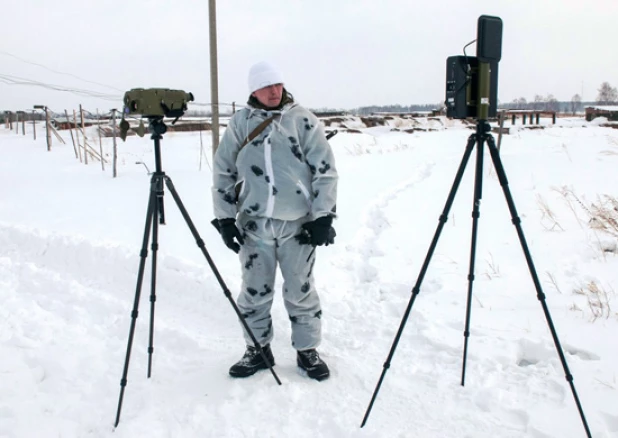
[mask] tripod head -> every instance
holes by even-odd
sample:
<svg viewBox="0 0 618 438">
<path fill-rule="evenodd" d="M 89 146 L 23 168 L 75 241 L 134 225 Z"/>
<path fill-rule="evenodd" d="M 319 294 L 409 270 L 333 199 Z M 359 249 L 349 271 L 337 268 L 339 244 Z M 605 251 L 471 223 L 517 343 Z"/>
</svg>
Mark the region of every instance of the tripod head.
<svg viewBox="0 0 618 438">
<path fill-rule="evenodd" d="M 155 139 L 156 138 L 161 139 L 163 134 L 167 133 L 167 127 L 164 122 L 163 117 L 159 116 L 154 116 L 152 117 L 148 117 L 149 123 L 149 132 L 151 132 L 152 136 L 151 138 Z"/>
</svg>

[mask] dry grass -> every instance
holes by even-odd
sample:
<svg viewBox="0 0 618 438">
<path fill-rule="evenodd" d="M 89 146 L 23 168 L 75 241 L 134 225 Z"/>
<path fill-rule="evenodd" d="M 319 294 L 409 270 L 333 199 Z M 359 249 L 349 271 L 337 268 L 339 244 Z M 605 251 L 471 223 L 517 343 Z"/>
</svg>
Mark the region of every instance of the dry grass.
<svg viewBox="0 0 618 438">
<path fill-rule="evenodd" d="M 559 230 L 564 232 L 564 228 L 560 225 L 556 216 L 551 209 L 546 201 L 542 196 L 537 194 L 536 199 L 537 199 L 537 203 L 542 214 L 541 220 L 543 225 L 547 230 L 554 231 Z"/>
<path fill-rule="evenodd" d="M 600 152 L 600 154 L 608 156 L 613 156 L 618 155 L 618 151 L 616 150 L 604 150 Z"/>
<path fill-rule="evenodd" d="M 612 310 L 610 304 L 611 299 L 615 296 L 615 292 L 611 288 L 608 290 L 594 281 L 590 281 L 584 285 L 574 290 L 574 293 L 586 297 L 587 305 L 591 313 L 591 321 L 595 321 L 600 318 L 609 319 L 612 314 Z M 573 310 L 583 310 L 575 304 L 570 308 Z"/>
<path fill-rule="evenodd" d="M 562 292 L 559 287 L 556 279 L 553 274 L 549 273 L 551 272 L 546 272 L 547 275 L 549 279 L 549 281 L 559 294 L 562 294 Z"/>
<path fill-rule="evenodd" d="M 607 261 L 606 253 L 618 253 L 618 200 L 613 196 L 605 194 L 597 196 L 596 202 L 588 202 L 585 198 L 577 196 L 571 188 L 562 187 L 556 190 L 562 196 L 582 227 L 586 225 L 593 230 L 597 240 L 598 247 Z M 601 318 L 606 320 L 612 316 L 618 317 L 618 313 L 613 311 L 610 304 L 615 295 L 613 288 L 604 286 L 597 281 L 591 280 L 574 289 L 575 294 L 585 297 L 585 304 L 591 316 L 591 321 L 595 321 Z M 587 313 L 581 306 L 581 302 L 572 304 L 571 310 Z M 604 234 L 613 238 L 608 242 L 605 238 L 603 242 L 600 236 Z M 550 280 L 558 290 L 556 280 L 548 273 Z M 583 213 L 584 217 L 579 216 Z"/>
<path fill-rule="evenodd" d="M 603 195 L 598 197 L 597 202 L 591 203 L 589 211 L 591 216 L 590 225 L 592 228 L 600 230 L 615 237 L 618 237 L 618 201 L 613 196 Z"/>
<path fill-rule="evenodd" d="M 356 143 L 351 146 L 343 146 L 349 155 L 356 156 L 376 154 L 383 154 L 402 151 L 410 149 L 412 146 L 409 144 L 400 142 L 396 144 L 383 147 L 379 147 L 376 139 L 374 138 L 371 143 L 367 144 L 362 144 Z"/>
<path fill-rule="evenodd" d="M 562 147 L 570 162 L 572 162 L 572 159 L 566 143 L 564 143 L 563 142 Z"/>
<path fill-rule="evenodd" d="M 618 238 L 618 200 L 613 196 L 604 194 L 597 196 L 596 202 L 588 202 L 584 199 L 582 199 L 575 194 L 572 189 L 564 187 L 560 189 L 556 189 L 565 199 L 581 225 L 582 221 L 573 205 L 576 204 L 585 212 L 588 217 L 588 226 L 593 229 L 600 231 L 613 237 Z"/>
<path fill-rule="evenodd" d="M 585 222 L 579 215 L 577 210 L 574 205 L 575 200 L 579 201 L 579 205 L 583 205 L 574 193 L 572 189 L 566 186 L 556 188 L 556 186 L 552 189 L 562 196 L 571 211 L 581 227 L 583 227 Z"/>
<path fill-rule="evenodd" d="M 499 264 L 498 266 L 494 259 L 493 254 L 489 253 L 489 259 L 486 259 L 487 267 L 488 265 L 488 270 L 484 273 L 487 277 L 490 280 L 501 276 Z"/>
</svg>

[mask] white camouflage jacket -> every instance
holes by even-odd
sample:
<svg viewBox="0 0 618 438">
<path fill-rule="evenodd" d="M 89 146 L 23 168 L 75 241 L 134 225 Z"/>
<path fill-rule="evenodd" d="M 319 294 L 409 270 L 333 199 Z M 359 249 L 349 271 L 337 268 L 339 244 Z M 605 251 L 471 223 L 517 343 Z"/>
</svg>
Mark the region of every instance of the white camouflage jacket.
<svg viewBox="0 0 618 438">
<path fill-rule="evenodd" d="M 316 116 L 298 104 L 292 102 L 284 105 L 281 110 L 265 110 L 248 106 L 233 114 L 214 157 L 212 193 L 214 212 L 216 219 L 234 218 L 241 211 L 250 216 L 289 220 L 295 220 L 305 216 L 310 220 L 329 215 L 335 216 L 338 177 L 333 154 L 322 127 Z M 263 121 L 274 115 L 274 119 L 255 139 L 241 148 L 242 144 L 249 134 Z"/>
</svg>

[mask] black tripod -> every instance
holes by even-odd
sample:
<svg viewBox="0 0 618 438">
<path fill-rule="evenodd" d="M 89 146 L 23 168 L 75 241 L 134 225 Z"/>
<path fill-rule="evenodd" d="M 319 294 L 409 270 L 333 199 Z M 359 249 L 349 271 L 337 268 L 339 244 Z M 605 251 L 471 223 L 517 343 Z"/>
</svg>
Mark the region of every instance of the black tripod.
<svg viewBox="0 0 618 438">
<path fill-rule="evenodd" d="M 122 378 L 120 383 L 121 387 L 115 424 L 115 428 L 119 423 L 124 393 L 127 382 L 127 377 L 131 351 L 134 336 L 146 259 L 148 253 L 147 249 L 152 229 L 152 257 L 150 307 L 150 324 L 148 354 L 148 371 L 147 378 L 151 377 L 154 332 L 154 314 L 156 298 L 156 276 L 158 241 L 158 224 L 165 224 L 163 199 L 164 191 L 164 183 L 168 188 L 199 247 L 242 324 L 244 328 L 250 336 L 255 346 L 268 366 L 277 383 L 282 384 L 259 343 L 248 326 L 218 270 L 205 247 L 204 242 L 201 238 L 180 198 L 170 178 L 162 171 L 161 162 L 160 141 L 167 128 L 163 121 L 163 117 L 150 117 L 149 122 L 149 128 L 154 141 L 156 170 L 152 175 L 142 248 L 140 254 L 140 258 L 135 298 L 133 307 L 126 356 Z"/>
<path fill-rule="evenodd" d="M 415 285 L 412 290 L 412 295 L 386 361 L 383 366 L 383 370 L 364 417 L 361 427 L 365 425 L 396 349 L 413 305 L 420 291 L 420 287 L 429 265 L 430 261 L 447 218 L 472 151 L 476 145 L 477 149 L 472 228 L 466 316 L 464 335 L 464 346 L 461 385 L 465 384 L 465 374 L 470 322 L 471 303 L 474 275 L 478 221 L 480 214 L 480 202 L 482 197 L 483 145 L 487 143 L 491 157 L 506 199 L 513 223 L 516 229 L 537 293 L 537 297 L 541 304 L 568 382 L 571 388 L 580 416 L 588 437 L 592 437 L 573 382 L 573 377 L 570 372 L 548 308 L 532 258 L 529 251 L 514 202 L 509 189 L 506 174 L 493 138 L 490 133 L 491 127 L 485 119 L 477 121 L 476 133 L 470 136 L 467 145 L 463 158 L 456 175 L 453 185 L 449 194 L 437 228 Z"/>
</svg>

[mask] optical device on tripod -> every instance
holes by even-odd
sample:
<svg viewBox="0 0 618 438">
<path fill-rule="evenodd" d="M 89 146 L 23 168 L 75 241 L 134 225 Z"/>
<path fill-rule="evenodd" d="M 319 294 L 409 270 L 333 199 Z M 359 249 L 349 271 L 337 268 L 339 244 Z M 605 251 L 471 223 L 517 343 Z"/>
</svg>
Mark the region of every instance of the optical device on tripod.
<svg viewBox="0 0 618 438">
<path fill-rule="evenodd" d="M 448 57 L 447 62 L 446 95 L 447 117 L 460 119 L 469 118 L 476 118 L 476 132 L 469 137 L 462 161 L 459 167 L 428 251 L 413 289 L 411 297 L 385 363 L 380 377 L 360 427 L 365 425 L 391 362 L 416 299 L 420 292 L 421 285 L 447 219 L 472 151 L 476 148 L 476 160 L 474 194 L 472 216 L 472 226 L 465 327 L 461 386 L 465 384 L 466 363 L 470 330 L 471 307 L 475 267 L 476 248 L 482 191 L 483 159 L 484 144 L 488 146 L 492 161 L 506 200 L 531 276 L 565 374 L 566 379 L 569 384 L 587 436 L 591 435 L 569 368 L 555 328 L 541 286 L 523 231 L 500 156 L 491 132 L 491 127 L 487 119 L 496 115 L 497 108 L 498 66 L 501 56 L 502 21 L 499 17 L 481 16 L 478 21 L 477 50 L 477 57 L 462 56 Z"/>
<path fill-rule="evenodd" d="M 498 76 L 498 64 L 501 59 L 502 22 L 499 17 L 481 16 L 478 21 L 477 38 L 477 57 L 465 55 L 465 47 L 463 56 L 452 56 L 447 59 L 446 82 L 446 101 L 447 117 L 459 119 L 474 118 L 487 120 L 496 116 L 497 108 Z"/>
<path fill-rule="evenodd" d="M 163 118 L 175 118 L 174 122 L 184 115 L 187 108 L 187 102 L 193 100 L 193 95 L 180 90 L 158 89 L 139 89 L 129 90 L 124 97 L 125 108 L 123 114 L 138 114 L 147 118 L 154 143 L 155 163 L 155 172 L 152 173 L 147 211 L 139 264 L 135 297 L 133 306 L 125 361 L 120 385 L 121 387 L 115 423 L 115 428 L 119 424 L 124 394 L 127 383 L 128 370 L 135 331 L 149 242 L 152 238 L 151 248 L 152 252 L 149 337 L 148 354 L 148 370 L 147 377 L 151 378 L 154 337 L 154 319 L 156 296 L 156 277 L 158 242 L 158 226 L 165 223 L 165 218 L 163 204 L 164 186 L 167 187 L 200 249 L 244 328 L 267 365 L 279 386 L 281 382 L 272 367 L 262 348 L 247 324 L 206 248 L 204 243 L 170 179 L 162 170 L 160 141 L 167 128 Z M 128 122 L 124 121 L 128 130 Z"/>
</svg>

